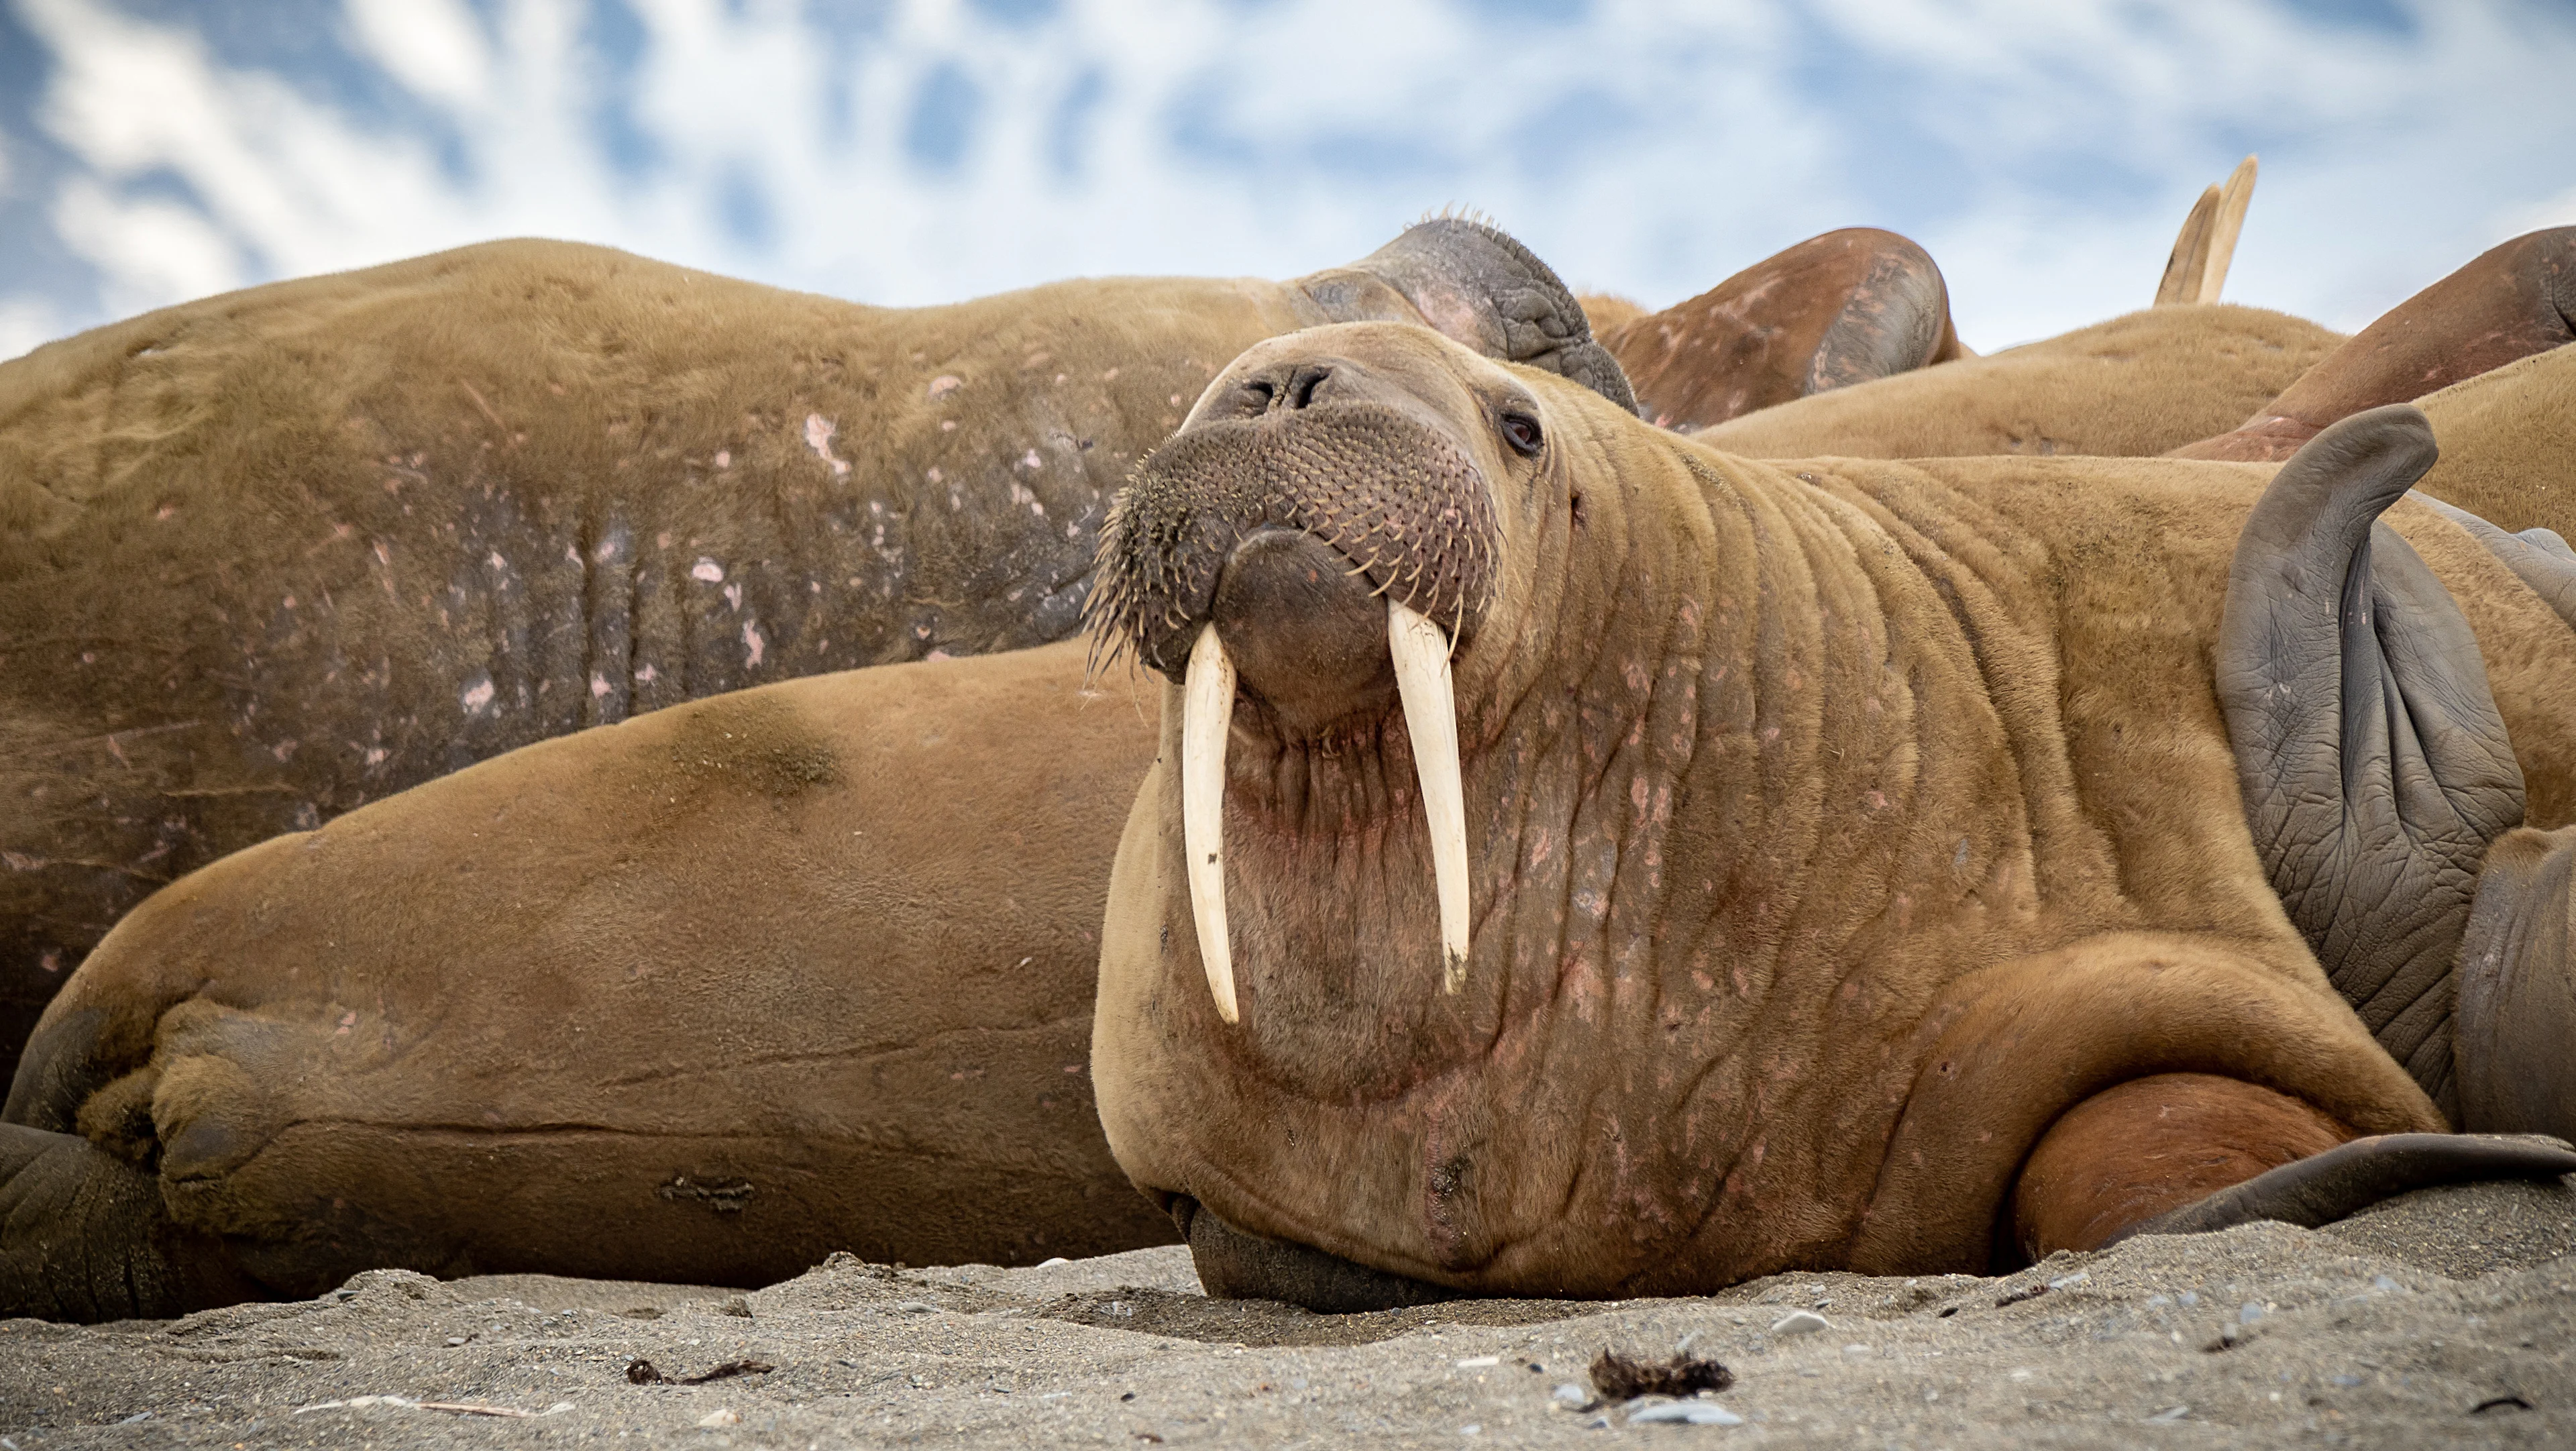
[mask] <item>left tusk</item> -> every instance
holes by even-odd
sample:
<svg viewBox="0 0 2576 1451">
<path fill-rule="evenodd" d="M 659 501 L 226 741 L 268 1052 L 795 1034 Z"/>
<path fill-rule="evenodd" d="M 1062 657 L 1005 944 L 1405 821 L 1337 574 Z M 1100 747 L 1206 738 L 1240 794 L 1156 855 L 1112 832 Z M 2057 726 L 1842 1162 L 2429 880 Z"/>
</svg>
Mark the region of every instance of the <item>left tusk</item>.
<svg viewBox="0 0 2576 1451">
<path fill-rule="evenodd" d="M 1465 818 L 1449 641 L 1438 625 L 1402 603 L 1390 600 L 1388 626 L 1391 657 L 1416 762 L 1428 821 L 1441 924 L 1444 991 L 1455 994 L 1465 981 L 1470 935 L 1470 909 Z"/>
<path fill-rule="evenodd" d="M 1198 943 L 1206 976 L 1220 1018 L 1230 1025 L 1240 1020 L 1231 960 L 1222 857 L 1226 761 L 1237 674 L 1213 624 L 1204 627 L 1191 652 L 1185 675 L 1182 760 L 1182 785 L 1185 864 Z"/>
</svg>

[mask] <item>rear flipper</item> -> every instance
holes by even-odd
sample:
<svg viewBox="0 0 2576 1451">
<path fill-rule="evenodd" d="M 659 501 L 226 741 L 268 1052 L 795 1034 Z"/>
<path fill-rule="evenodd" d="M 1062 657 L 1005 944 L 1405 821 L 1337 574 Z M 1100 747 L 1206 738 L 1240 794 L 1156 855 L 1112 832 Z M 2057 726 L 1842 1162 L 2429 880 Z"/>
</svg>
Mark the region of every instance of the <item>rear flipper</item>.
<svg viewBox="0 0 2576 1451">
<path fill-rule="evenodd" d="M 2366 409 L 2414 399 L 2524 357 L 2576 341 L 2576 227 L 2561 227 L 2526 234 L 2492 249 L 2393 309 L 2321 360 L 2251 419 L 2232 432 L 2175 449 L 2171 456 L 2260 462 L 2283 459 L 2333 422 Z"/>
<path fill-rule="evenodd" d="M 238 1268 L 220 1240 L 172 1223 L 156 1176 L 74 1135 L 0 1122 L 0 1318 L 19 1316 L 86 1323 L 128 1318 L 163 1318 L 211 1307 L 277 1297 Z"/>
<path fill-rule="evenodd" d="M 2375 521 L 2435 460 L 2431 429 L 2418 409 L 2400 404 L 2357 415 L 2330 426 L 2279 471 L 2248 518 L 2235 555 L 2216 653 L 2216 679 L 2255 845 L 2275 889 L 2337 988 L 2375 1035 L 2455 1123 L 2461 1121 L 2453 1064 L 2454 965 L 2490 843 L 2523 819 L 2524 787 L 2471 631 L 2447 592 L 2404 541 Z"/>
<path fill-rule="evenodd" d="M 2356 1138 L 2349 1127 L 2300 1099 L 2247 1081 L 2205 1074 L 2161 1074 L 2120 1084 L 2082 1101 L 2051 1125 L 2027 1160 L 2012 1193 L 2013 1249 L 2031 1262 L 2059 1249 L 2097 1250 L 2137 1234 L 2209 1232 L 2264 1219 L 2315 1228 L 2397 1194 L 2437 1185 L 2503 1179 L 2550 1179 L 2576 1172 L 2576 1151 L 2554 1138 L 2408 1133 Z"/>
<path fill-rule="evenodd" d="M 2271 1170 L 2185 1206 L 2131 1224 L 2103 1242 L 2107 1245 L 2135 1235 L 2212 1232 L 2258 1221 L 2274 1221 L 2312 1228 L 2346 1217 L 2367 1206 L 2412 1190 L 2442 1185 L 2510 1179 L 2554 1180 L 2576 1172 L 2576 1151 L 2560 1140 L 2543 1136 L 2417 1133 L 2366 1137 Z"/>
<path fill-rule="evenodd" d="M 1764 407 L 1966 356 L 1953 327 L 1944 279 L 1928 253 L 1901 235 L 1872 228 L 1848 228 L 1813 237 L 1738 273 L 1706 293 L 1623 325 L 1603 338 L 1636 388 L 1642 416 L 1673 429 L 1707 427 Z"/>
</svg>

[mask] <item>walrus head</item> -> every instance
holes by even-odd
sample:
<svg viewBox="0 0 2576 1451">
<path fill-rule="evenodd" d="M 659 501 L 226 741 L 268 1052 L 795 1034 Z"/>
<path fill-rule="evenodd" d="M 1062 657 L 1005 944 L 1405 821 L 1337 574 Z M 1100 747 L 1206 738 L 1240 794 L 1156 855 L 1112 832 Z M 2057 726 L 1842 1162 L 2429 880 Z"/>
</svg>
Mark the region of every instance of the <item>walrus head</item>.
<svg viewBox="0 0 2576 1451">
<path fill-rule="evenodd" d="M 1535 742 L 1576 729 L 1578 683 L 1604 668 L 1628 695 L 1636 661 L 1595 654 L 1611 611 L 1670 612 L 1669 585 L 1633 573 L 1623 507 L 1583 483 L 1650 476 L 1661 453 L 1614 471 L 1604 452 L 1653 433 L 1618 403 L 1541 371 L 1492 361 L 1419 327 L 1366 323 L 1316 328 L 1254 346 L 1213 382 L 1176 435 L 1143 465 L 1105 528 L 1093 608 L 1095 640 L 1164 674 L 1163 749 L 1122 842 L 1105 944 L 1094 1066 L 1111 1145 L 1136 1181 L 1251 1234 L 1351 1253 L 1345 1225 L 1422 1221 L 1396 1204 L 1331 1222 L 1260 1202 L 1261 1161 L 1301 1143 L 1329 1154 L 1421 1154 L 1416 1096 L 1450 1083 L 1471 1096 L 1506 1021 L 1544 1002 L 1572 903 L 1509 896 L 1527 840 L 1467 823 L 1572 805 L 1559 778 L 1579 761 Z M 1349 1110 L 1406 1124 L 1388 1138 L 1289 1123 L 1247 1158 L 1211 1152 L 1206 1133 L 1231 1140 L 1274 1094 L 1332 1117 Z M 1478 1266 L 1493 1252 L 1466 1214 L 1441 1214 L 1431 1261 L 1414 1246 L 1370 1246 L 1358 1258 L 1413 1275 Z M 1195 1124 L 1178 1117 L 1211 1074 L 1229 1102 Z M 1478 1192 L 1454 1149 L 1443 1209 L 1463 1210 Z M 1350 1181 L 1355 1195 L 1413 1177 L 1391 1163 Z M 1580 833 L 1532 820 L 1533 838 L 1569 852 Z M 1433 1115 L 1436 1137 L 1483 1113 Z"/>
</svg>

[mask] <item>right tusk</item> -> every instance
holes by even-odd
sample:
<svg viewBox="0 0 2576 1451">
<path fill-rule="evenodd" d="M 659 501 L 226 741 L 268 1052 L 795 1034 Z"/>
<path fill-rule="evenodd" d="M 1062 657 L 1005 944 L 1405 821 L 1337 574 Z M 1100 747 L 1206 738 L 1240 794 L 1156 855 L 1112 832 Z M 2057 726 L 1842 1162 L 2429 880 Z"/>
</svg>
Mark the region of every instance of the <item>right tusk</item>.
<svg viewBox="0 0 2576 1451">
<path fill-rule="evenodd" d="M 1391 657 L 1418 771 L 1429 828 L 1441 927 L 1444 992 L 1457 993 L 1465 979 L 1469 948 L 1470 918 L 1465 817 L 1449 640 L 1437 624 L 1402 603 L 1390 599 L 1388 627 Z"/>
<path fill-rule="evenodd" d="M 1239 1010 L 1231 963 L 1222 856 L 1226 759 L 1237 673 L 1212 623 L 1203 628 L 1191 651 L 1185 677 L 1182 758 L 1183 825 L 1188 883 L 1199 948 L 1208 982 L 1220 1017 L 1228 1024 L 1239 1022 Z"/>
</svg>

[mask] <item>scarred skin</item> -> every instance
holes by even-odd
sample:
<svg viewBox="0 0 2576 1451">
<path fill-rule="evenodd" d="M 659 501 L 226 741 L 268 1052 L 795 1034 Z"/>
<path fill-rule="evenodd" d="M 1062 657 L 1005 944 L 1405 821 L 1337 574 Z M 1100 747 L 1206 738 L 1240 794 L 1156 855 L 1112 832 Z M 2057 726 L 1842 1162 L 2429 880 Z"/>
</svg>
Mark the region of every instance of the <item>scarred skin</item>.
<svg viewBox="0 0 2576 1451">
<path fill-rule="evenodd" d="M 1106 499 L 1227 358 L 1261 337 L 1333 319 L 1388 318 L 1452 327 L 1473 346 L 1616 378 L 1554 275 L 1497 232 L 1438 220 L 1355 264 L 1293 280 L 1119 279 L 1069 282 L 950 306 L 891 310 L 739 282 L 595 247 L 517 240 L 219 296 L 96 330 L 0 364 L 0 1080 L 43 1004 L 122 911 L 200 864 L 519 746 L 694 698 L 830 670 L 1040 644 L 1073 632 Z"/>
<path fill-rule="evenodd" d="M 1226 858 L 1241 1025 L 1220 1024 L 1203 983 L 1179 861 L 1179 686 L 1165 688 L 1164 747 L 1121 839 L 1105 940 L 1093 1066 L 1110 1147 L 1141 1188 L 1191 1199 L 1232 1226 L 1431 1283 L 1494 1292 L 1594 1295 L 1697 1292 L 1790 1267 L 1909 1273 L 1987 1268 L 2022 1159 L 2068 1108 L 2119 1084 L 2177 1072 L 2211 1075 L 2291 1098 L 2356 1134 L 2442 1129 L 2440 1115 L 2338 998 L 2275 896 L 2249 838 L 2209 660 L 2238 531 L 2267 475 L 2231 466 L 2119 460 L 1750 463 L 1650 429 L 1537 376 L 1486 364 L 1423 335 L 1361 325 L 1256 346 L 1206 395 L 1185 432 L 1232 417 L 1228 382 L 1294 366 L 1335 368 L 1446 420 L 1493 492 L 1503 543 L 1502 587 L 1455 657 L 1476 921 L 1464 990 L 1442 993 L 1430 872 L 1407 737 L 1377 685 L 1352 685 L 1350 716 L 1310 738 L 1283 736 L 1247 672 L 1226 791 Z M 2470 537 L 2404 504 L 2391 514 L 2473 625 L 2538 818 L 2566 820 L 2575 755 L 2576 636 Z M 1536 409 L 1551 450 L 1530 463 L 1506 455 L 1490 421 L 1509 406 Z"/>
</svg>

